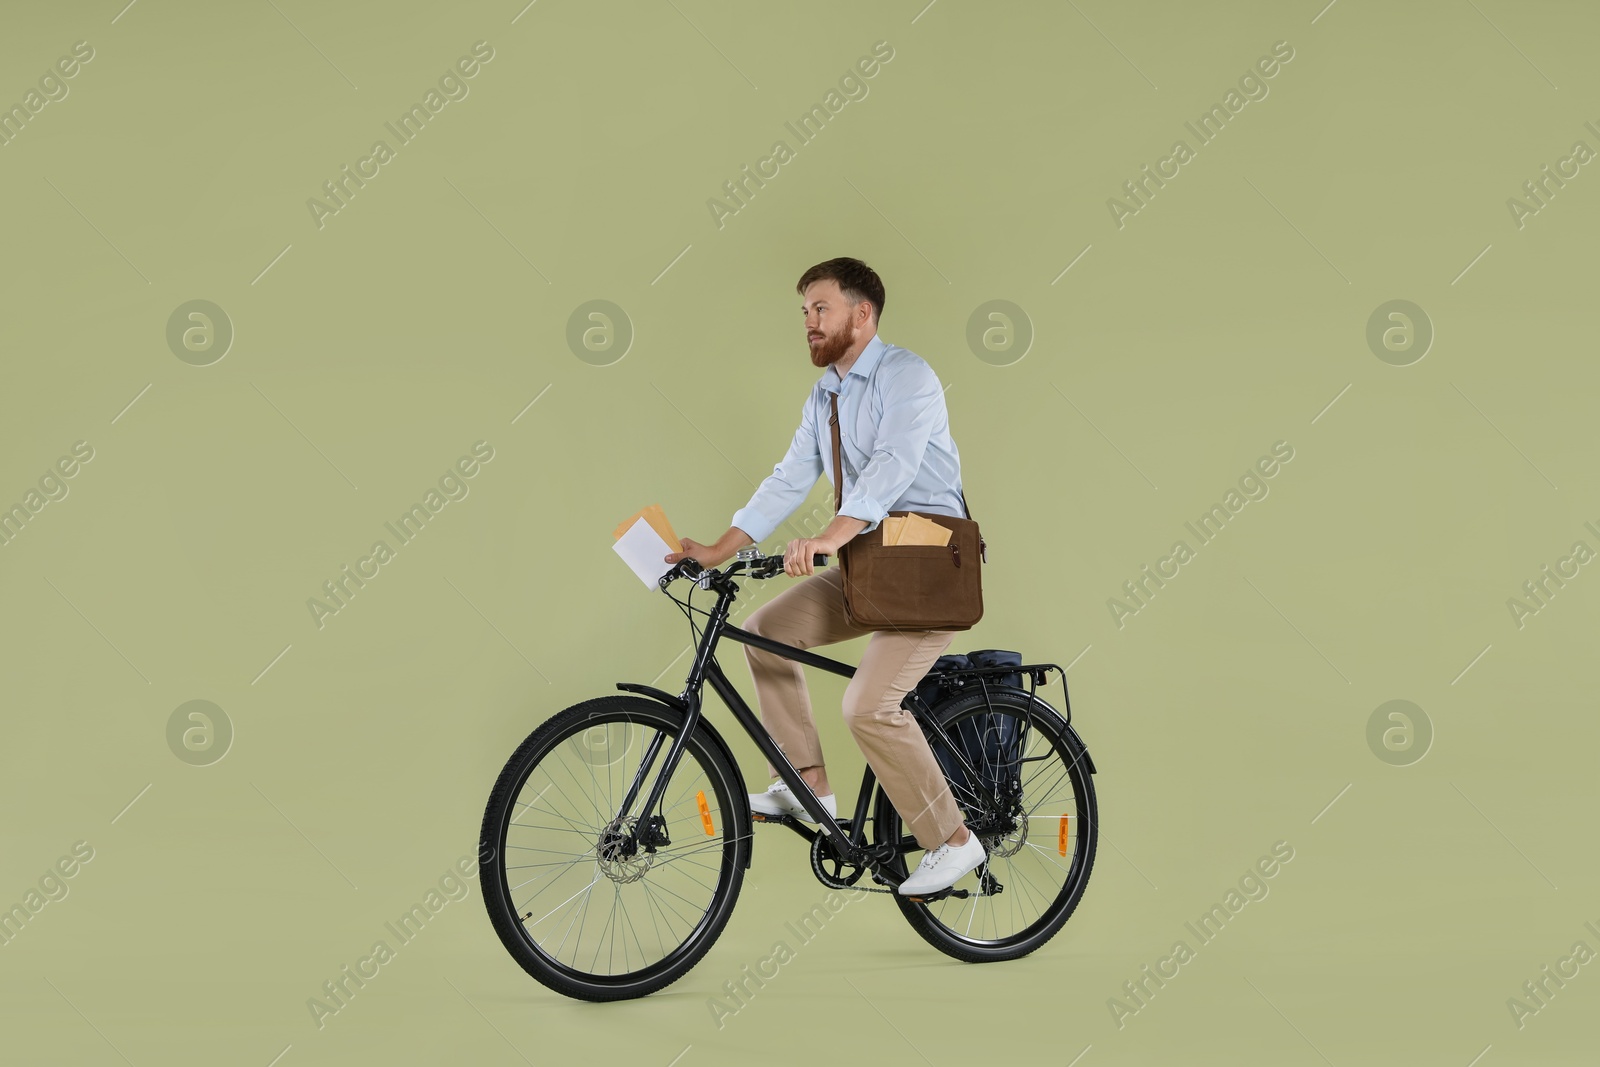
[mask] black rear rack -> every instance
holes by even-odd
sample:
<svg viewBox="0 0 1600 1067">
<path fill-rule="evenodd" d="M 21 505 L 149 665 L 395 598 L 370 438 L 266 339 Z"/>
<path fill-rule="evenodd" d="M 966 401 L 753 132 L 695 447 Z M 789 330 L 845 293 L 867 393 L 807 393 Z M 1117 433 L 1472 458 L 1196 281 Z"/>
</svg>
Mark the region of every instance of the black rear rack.
<svg viewBox="0 0 1600 1067">
<path fill-rule="evenodd" d="M 1047 684 L 1049 672 L 1054 671 L 1059 672 L 1063 695 L 1062 717 L 1071 725 L 1071 711 L 1065 669 L 1054 663 L 1034 663 L 1013 666 L 1007 665 L 944 669 L 933 674 L 942 687 L 952 692 L 959 692 L 975 682 L 986 692 L 989 684 L 988 677 L 1012 674 L 1024 675 L 1028 680 L 1027 695 L 1033 702 L 1037 689 Z M 907 700 L 918 700 L 915 687 L 907 693 Z"/>
</svg>

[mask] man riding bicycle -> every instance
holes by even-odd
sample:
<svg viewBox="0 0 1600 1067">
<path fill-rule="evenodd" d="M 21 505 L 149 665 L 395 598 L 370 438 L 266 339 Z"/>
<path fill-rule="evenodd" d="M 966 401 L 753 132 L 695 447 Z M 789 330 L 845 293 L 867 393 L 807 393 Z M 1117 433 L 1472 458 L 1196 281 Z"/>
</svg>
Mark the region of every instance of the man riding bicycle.
<svg viewBox="0 0 1600 1067">
<path fill-rule="evenodd" d="M 982 864 L 987 854 L 978 837 L 968 831 L 943 773 L 914 717 L 900 706 L 903 697 L 922 679 L 958 631 L 861 630 L 846 617 L 840 568 L 813 573 L 812 553 L 835 554 L 850 538 L 876 527 L 891 510 L 963 516 L 959 454 L 951 436 L 942 387 L 930 364 L 907 349 L 884 342 L 876 332 L 886 296 L 879 275 L 859 259 L 844 257 L 811 266 L 797 282 L 812 364 L 825 369 L 810 391 L 789 450 L 713 545 L 680 538 L 684 550 L 663 557 L 671 564 L 692 556 L 702 567 L 717 567 L 742 548 L 769 537 L 801 504 L 822 474 L 840 485 L 830 449 L 822 447 L 836 401 L 845 479 L 838 513 L 819 537 L 791 539 L 784 552 L 785 574 L 806 577 L 751 614 L 743 629 L 803 649 L 872 634 L 843 697 L 843 718 L 886 794 L 926 853 L 919 867 L 897 889 L 904 896 L 942 891 Z M 832 816 L 837 801 L 829 784 L 801 664 L 745 645 L 763 724 Z M 749 796 L 752 812 L 813 821 L 780 779 L 765 792 Z"/>
</svg>

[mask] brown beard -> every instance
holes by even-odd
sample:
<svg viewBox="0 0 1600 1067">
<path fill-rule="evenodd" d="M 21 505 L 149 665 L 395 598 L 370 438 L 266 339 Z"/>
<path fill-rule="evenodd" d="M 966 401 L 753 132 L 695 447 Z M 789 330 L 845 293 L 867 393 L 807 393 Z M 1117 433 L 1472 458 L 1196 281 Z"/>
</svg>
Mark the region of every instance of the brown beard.
<svg viewBox="0 0 1600 1067">
<path fill-rule="evenodd" d="M 847 324 L 839 333 L 825 337 L 820 345 L 813 347 L 808 343 L 812 363 L 819 368 L 826 368 L 842 358 L 855 340 L 855 331 L 852 324 Z"/>
</svg>

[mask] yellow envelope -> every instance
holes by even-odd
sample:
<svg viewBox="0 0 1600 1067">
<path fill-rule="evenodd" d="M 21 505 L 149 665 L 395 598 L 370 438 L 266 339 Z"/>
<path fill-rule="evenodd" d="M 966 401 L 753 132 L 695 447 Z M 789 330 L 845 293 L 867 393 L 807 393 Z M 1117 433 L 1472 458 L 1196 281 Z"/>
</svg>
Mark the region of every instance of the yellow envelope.
<svg viewBox="0 0 1600 1067">
<path fill-rule="evenodd" d="M 930 519 L 914 513 L 909 515 L 892 515 L 883 521 L 883 545 L 907 544 L 922 544 L 941 545 L 950 543 L 950 531 Z"/>
<path fill-rule="evenodd" d="M 914 513 L 904 516 L 904 522 L 900 525 L 898 539 L 893 543 L 901 545 L 925 545 L 942 546 L 948 544 L 951 536 L 951 530 L 920 515 Z"/>
<path fill-rule="evenodd" d="M 641 517 L 671 546 L 673 552 L 682 551 L 681 543 L 674 533 L 671 526 L 659 504 L 652 504 L 642 509 L 619 524 L 614 532 L 614 539 L 618 539 Z"/>
</svg>

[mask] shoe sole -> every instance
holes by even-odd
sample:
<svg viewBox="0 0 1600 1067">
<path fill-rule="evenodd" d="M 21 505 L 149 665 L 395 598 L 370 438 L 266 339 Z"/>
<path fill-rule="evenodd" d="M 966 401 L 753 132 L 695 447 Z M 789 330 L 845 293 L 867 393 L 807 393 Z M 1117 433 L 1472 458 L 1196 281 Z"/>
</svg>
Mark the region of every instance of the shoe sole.
<svg viewBox="0 0 1600 1067">
<path fill-rule="evenodd" d="M 782 823 L 787 820 L 813 822 L 808 817 L 803 819 L 797 816 L 785 814 L 772 814 L 757 812 L 751 812 L 752 821 L 757 822 Z"/>
</svg>

